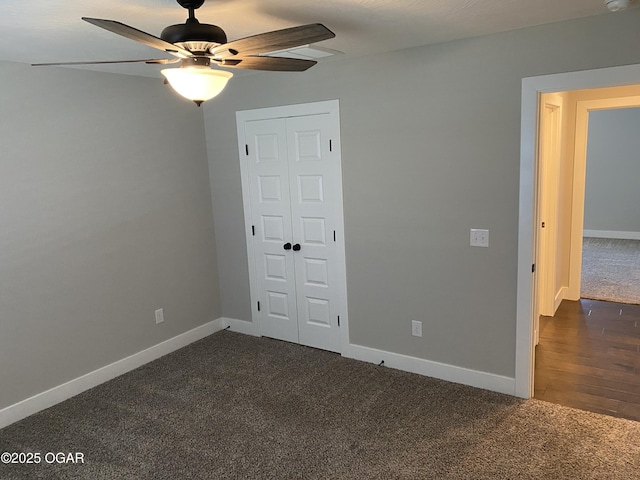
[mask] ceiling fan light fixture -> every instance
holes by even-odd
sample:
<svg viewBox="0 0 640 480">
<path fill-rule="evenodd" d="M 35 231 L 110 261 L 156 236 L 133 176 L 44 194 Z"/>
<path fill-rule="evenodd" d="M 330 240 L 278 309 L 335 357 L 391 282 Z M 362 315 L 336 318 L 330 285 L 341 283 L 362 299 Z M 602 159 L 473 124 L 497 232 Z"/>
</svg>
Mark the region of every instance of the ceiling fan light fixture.
<svg viewBox="0 0 640 480">
<path fill-rule="evenodd" d="M 204 102 L 218 95 L 225 87 L 228 81 L 234 74 L 221 70 L 214 70 L 207 66 L 190 65 L 177 68 L 164 69 L 160 71 L 166 78 L 168 82 L 175 91 L 182 96 L 194 102 L 199 106 Z"/>
<path fill-rule="evenodd" d="M 296 26 L 249 36 L 228 42 L 225 32 L 218 26 L 200 23 L 195 16 L 195 10 L 202 6 L 205 0 L 177 0 L 178 4 L 189 11 L 189 17 L 184 24 L 171 25 L 165 28 L 158 37 L 118 21 L 88 17 L 81 17 L 84 21 L 118 35 L 172 55 L 175 59 L 168 58 L 131 60 L 48 63 L 33 64 L 34 66 L 57 65 L 79 65 L 129 63 L 165 64 L 181 62 L 181 67 L 161 70 L 166 80 L 177 93 L 190 100 L 194 101 L 198 106 L 219 94 L 233 75 L 225 70 L 210 69 L 213 60 L 215 66 L 265 71 L 302 72 L 315 65 L 316 61 L 309 58 L 268 56 L 262 55 L 277 50 L 282 51 L 334 38 L 335 34 L 322 24 L 316 23 Z"/>
</svg>

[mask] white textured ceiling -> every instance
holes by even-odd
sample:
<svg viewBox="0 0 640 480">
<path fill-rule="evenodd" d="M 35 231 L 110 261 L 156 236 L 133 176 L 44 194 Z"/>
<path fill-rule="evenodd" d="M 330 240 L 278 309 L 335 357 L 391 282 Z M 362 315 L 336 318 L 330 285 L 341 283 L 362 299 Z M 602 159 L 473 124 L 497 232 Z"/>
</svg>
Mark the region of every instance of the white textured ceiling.
<svg viewBox="0 0 640 480">
<path fill-rule="evenodd" d="M 336 38 L 322 42 L 321 46 L 340 51 L 349 56 L 371 54 L 499 32 L 535 25 L 601 14 L 624 15 L 624 12 L 609 13 L 602 0 L 292 0 L 208 0 L 195 14 L 202 23 L 210 23 L 222 27 L 230 40 L 269 31 L 307 23 L 323 23 L 336 33 Z M 117 20 L 157 36 L 165 26 L 184 22 L 188 13 L 173 0 L 0 0 L 0 28 L 3 40 L 0 44 L 0 59 L 25 63 L 138 59 L 168 57 L 164 53 L 123 38 L 82 21 L 80 17 L 85 16 Z M 157 76 L 159 67 L 141 64 L 89 67 L 98 70 L 141 75 Z"/>
</svg>

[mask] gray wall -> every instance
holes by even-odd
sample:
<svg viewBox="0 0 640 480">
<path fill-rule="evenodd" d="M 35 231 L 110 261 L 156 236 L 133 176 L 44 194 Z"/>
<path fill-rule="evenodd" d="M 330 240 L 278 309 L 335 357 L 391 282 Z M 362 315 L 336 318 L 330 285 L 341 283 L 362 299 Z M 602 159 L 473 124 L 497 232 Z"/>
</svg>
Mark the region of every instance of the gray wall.
<svg viewBox="0 0 640 480">
<path fill-rule="evenodd" d="M 224 93 L 204 107 L 213 198 L 223 316 L 247 320 L 251 319 L 240 178 L 234 113 L 239 110 L 339 98 L 340 102 L 350 333 L 352 343 L 487 372 L 513 377 L 515 368 L 516 290 L 521 79 L 530 76 L 640 62 L 640 11 L 632 10 L 620 15 L 606 15 L 479 38 L 355 59 L 327 61 L 302 74 L 269 73 L 234 78 Z M 490 249 L 469 247 L 469 227 L 490 229 Z M 423 320 L 423 338 L 410 337 L 410 319 Z"/>
<path fill-rule="evenodd" d="M 176 98 L 158 79 L 138 78 L 65 69 L 37 69 L 24 65 L 0 62 L 0 349 L 0 409 L 142 350 L 220 316 L 213 222 L 202 112 L 192 104 Z M 154 309 L 164 307 L 165 323 L 155 326 Z"/>
<path fill-rule="evenodd" d="M 640 232 L 640 189 L 638 183 L 640 176 L 640 107 L 610 110 L 592 111 L 589 115 L 584 225 L 584 229 L 591 230 L 629 232 Z"/>
</svg>

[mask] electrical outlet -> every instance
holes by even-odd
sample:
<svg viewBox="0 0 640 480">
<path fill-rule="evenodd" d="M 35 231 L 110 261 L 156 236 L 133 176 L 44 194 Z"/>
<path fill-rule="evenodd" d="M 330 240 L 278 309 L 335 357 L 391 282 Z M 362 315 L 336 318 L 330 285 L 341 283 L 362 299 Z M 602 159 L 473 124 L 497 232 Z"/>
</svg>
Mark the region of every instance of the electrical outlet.
<svg viewBox="0 0 640 480">
<path fill-rule="evenodd" d="M 164 320 L 163 309 L 161 308 L 156 310 L 155 311 L 155 318 L 156 324 L 160 324 L 160 323 L 164 322 Z"/>
<path fill-rule="evenodd" d="M 470 229 L 470 246 L 486 247 L 490 246 L 489 245 L 489 230 L 483 229 Z"/>
<path fill-rule="evenodd" d="M 412 334 L 413 336 L 422 337 L 422 322 L 420 321 L 412 320 Z"/>
</svg>

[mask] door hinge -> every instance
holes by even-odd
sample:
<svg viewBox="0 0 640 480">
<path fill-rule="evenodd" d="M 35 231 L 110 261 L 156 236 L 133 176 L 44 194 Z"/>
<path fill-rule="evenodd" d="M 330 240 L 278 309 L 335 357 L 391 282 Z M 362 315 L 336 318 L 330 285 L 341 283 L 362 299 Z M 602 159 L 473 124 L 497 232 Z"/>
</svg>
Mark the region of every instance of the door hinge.
<svg viewBox="0 0 640 480">
<path fill-rule="evenodd" d="M 333 241 L 336 242 L 336 232 L 334 229 L 333 234 Z"/>
<path fill-rule="evenodd" d="M 535 273 L 535 264 L 532 264 L 532 273 Z"/>
<path fill-rule="evenodd" d="M 252 231 L 252 235 L 255 236 L 255 227 L 253 224 L 251 227 Z"/>
<path fill-rule="evenodd" d="M 340 327 L 340 316 L 337 316 L 338 327 Z"/>
<path fill-rule="evenodd" d="M 332 141 L 333 140 L 329 139 L 329 149 L 331 153 L 332 151 Z"/>
<path fill-rule="evenodd" d="M 248 144 L 245 144 L 245 149 L 247 157 L 249 155 L 249 151 Z"/>
<path fill-rule="evenodd" d="M 258 300 L 257 305 L 257 310 L 259 311 L 261 310 L 260 303 Z"/>
</svg>

